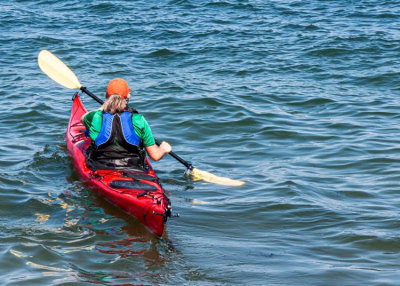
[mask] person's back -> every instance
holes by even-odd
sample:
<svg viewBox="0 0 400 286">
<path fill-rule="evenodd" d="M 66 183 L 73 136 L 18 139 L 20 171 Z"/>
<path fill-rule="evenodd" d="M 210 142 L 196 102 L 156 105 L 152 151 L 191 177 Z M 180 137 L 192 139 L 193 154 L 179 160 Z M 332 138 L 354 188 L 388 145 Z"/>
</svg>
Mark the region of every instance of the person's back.
<svg viewBox="0 0 400 286">
<path fill-rule="evenodd" d="M 82 121 L 86 127 L 92 140 L 92 147 L 88 158 L 88 162 L 92 168 L 101 169 L 132 168 L 142 170 L 146 169 L 145 153 L 143 148 L 145 148 L 150 158 L 156 161 L 160 159 L 167 153 L 171 151 L 171 147 L 167 142 L 163 142 L 159 148 L 156 144 L 150 128 L 144 117 L 133 110 L 128 109 L 128 103 L 130 96 L 130 90 L 128 84 L 122 79 L 114 79 L 107 85 L 106 101 L 99 110 L 92 111 L 87 113 L 82 117 Z"/>
</svg>

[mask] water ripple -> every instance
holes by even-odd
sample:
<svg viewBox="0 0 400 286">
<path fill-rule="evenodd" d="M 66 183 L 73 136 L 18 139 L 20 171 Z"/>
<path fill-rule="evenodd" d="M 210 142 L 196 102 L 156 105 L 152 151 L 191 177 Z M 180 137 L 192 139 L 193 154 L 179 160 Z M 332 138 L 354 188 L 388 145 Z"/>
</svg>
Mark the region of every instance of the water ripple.
<svg viewBox="0 0 400 286">
<path fill-rule="evenodd" d="M 231 284 L 318 285 L 349 284 L 398 285 L 398 201 L 400 100 L 398 96 L 399 6 L 397 2 L 384 0 L 355 2 L 201 0 L 139 1 L 54 1 L 13 0 L 2 4 L 0 11 L 0 62 L 2 66 L 0 95 L 5 111 L 0 114 L 0 233 L 1 279 L 6 286 L 19 283 L 61 285 L 78 283 L 111 285 L 140 284 Z M 179 220 L 170 220 L 164 237 L 159 240 L 135 220 L 99 197 L 80 182 L 67 154 L 64 135 L 73 93 L 57 85 L 39 71 L 36 56 L 41 49 L 50 49 L 72 68 L 82 84 L 102 98 L 107 81 L 114 77 L 126 77 L 132 89 L 131 105 L 143 112 L 157 138 L 169 141 L 176 152 L 199 168 L 224 176 L 245 180 L 247 184 L 240 188 L 213 185 L 185 177 L 183 166 L 168 158 L 153 164 L 180 216 Z M 99 106 L 84 95 L 83 100 L 91 110 Z"/>
</svg>

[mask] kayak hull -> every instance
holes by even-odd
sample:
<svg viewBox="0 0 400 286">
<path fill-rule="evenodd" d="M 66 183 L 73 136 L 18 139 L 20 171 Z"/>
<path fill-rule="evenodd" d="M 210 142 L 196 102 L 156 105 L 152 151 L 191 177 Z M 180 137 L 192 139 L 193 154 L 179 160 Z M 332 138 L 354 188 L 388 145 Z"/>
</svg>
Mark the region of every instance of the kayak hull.
<svg viewBox="0 0 400 286">
<path fill-rule="evenodd" d="M 82 117 L 87 111 L 80 99 L 79 94 L 74 94 L 70 118 L 67 129 L 66 136 L 67 147 L 71 157 L 73 165 L 81 180 L 97 193 L 108 201 L 137 219 L 147 228 L 152 232 L 158 236 L 162 236 L 168 218 L 171 214 L 171 208 L 170 201 L 166 195 L 147 157 L 148 170 L 146 173 L 136 170 L 97 170 L 93 171 L 86 163 L 86 152 L 91 143 L 91 139 L 85 135 L 86 128 L 80 121 Z"/>
</svg>

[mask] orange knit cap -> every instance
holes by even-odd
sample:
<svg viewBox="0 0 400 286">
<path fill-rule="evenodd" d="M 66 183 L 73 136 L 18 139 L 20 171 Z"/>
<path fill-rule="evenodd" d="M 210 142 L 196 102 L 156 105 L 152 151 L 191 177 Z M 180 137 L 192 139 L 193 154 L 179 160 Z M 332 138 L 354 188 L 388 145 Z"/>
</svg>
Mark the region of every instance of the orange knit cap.
<svg viewBox="0 0 400 286">
<path fill-rule="evenodd" d="M 119 94 L 122 98 L 126 99 L 129 93 L 130 93 L 130 89 L 126 81 L 120 78 L 116 78 L 112 80 L 111 80 L 107 86 L 106 95 L 107 98 L 114 94 Z"/>
</svg>

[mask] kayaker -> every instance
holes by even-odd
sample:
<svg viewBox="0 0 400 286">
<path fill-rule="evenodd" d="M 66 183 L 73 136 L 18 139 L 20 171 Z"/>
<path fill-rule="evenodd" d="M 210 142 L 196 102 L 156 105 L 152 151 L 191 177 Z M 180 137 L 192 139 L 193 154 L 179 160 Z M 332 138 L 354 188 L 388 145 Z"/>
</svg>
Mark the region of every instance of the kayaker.
<svg viewBox="0 0 400 286">
<path fill-rule="evenodd" d="M 146 168 L 144 149 L 152 160 L 157 161 L 172 150 L 170 144 L 164 141 L 157 147 L 149 125 L 143 116 L 128 108 L 128 104 L 130 97 L 130 89 L 126 81 L 120 78 L 115 78 L 109 82 L 106 91 L 106 100 L 102 106 L 97 110 L 91 111 L 82 116 L 81 121 L 87 128 L 89 135 L 92 140 L 92 147 L 88 159 L 90 165 L 94 168 L 100 168 L 109 167 L 110 169 L 117 168 L 137 168 L 142 169 Z"/>
</svg>

